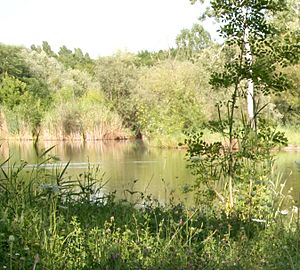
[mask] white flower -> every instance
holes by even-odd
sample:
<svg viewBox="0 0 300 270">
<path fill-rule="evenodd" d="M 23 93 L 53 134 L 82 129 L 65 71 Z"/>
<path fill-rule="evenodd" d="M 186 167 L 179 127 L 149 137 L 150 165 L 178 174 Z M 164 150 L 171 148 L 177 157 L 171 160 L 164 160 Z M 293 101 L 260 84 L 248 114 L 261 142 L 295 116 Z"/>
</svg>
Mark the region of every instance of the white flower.
<svg viewBox="0 0 300 270">
<path fill-rule="evenodd" d="M 286 215 L 290 212 L 286 209 L 282 210 L 278 212 L 283 215 Z"/>
<path fill-rule="evenodd" d="M 266 223 L 266 220 L 260 219 L 252 219 L 252 221 L 260 223 Z"/>
</svg>

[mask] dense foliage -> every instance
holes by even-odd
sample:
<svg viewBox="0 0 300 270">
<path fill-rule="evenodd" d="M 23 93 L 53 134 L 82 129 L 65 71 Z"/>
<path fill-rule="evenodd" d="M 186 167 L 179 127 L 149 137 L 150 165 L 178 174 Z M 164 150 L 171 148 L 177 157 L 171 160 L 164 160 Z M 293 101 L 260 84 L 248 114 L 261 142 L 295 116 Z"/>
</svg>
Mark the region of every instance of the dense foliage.
<svg viewBox="0 0 300 270">
<path fill-rule="evenodd" d="M 52 162 L 53 157 L 47 156 L 51 148 L 41 154 L 37 151 L 37 165 L 28 170 L 26 162 L 10 165 L 9 158 L 0 165 L 0 267 L 12 269 L 294 269 L 300 268 L 299 251 L 299 204 L 286 194 L 280 178 L 272 171 L 274 147 L 286 144 L 286 138 L 273 127 L 274 121 L 296 126 L 300 107 L 299 102 L 299 66 L 300 37 L 293 21 L 299 22 L 297 1 L 262 0 L 258 1 L 212 0 L 209 14 L 223 23 L 220 32 L 226 40 L 222 46 L 213 43 L 201 25 L 194 25 L 191 30 L 185 29 L 177 36 L 177 49 L 153 53 L 144 51 L 138 54 L 122 53 L 93 60 L 79 49 L 70 50 L 64 46 L 55 54 L 47 42 L 43 42 L 42 47 L 33 46 L 29 49 L 4 45 L 0 45 L 0 81 L 1 131 L 4 137 L 14 136 L 31 138 L 87 140 L 136 137 L 158 138 L 179 141 L 186 134 L 188 164 L 197 180 L 185 189 L 193 192 L 195 200 L 191 208 L 170 201 L 162 205 L 151 197 L 137 191 L 124 190 L 133 196 L 141 195 L 132 204 L 131 200 L 117 201 L 114 194 L 105 194 L 98 167 L 81 174 L 76 178 L 65 177 L 68 164 L 63 168 L 55 168 L 49 173 L 43 165 Z M 222 140 L 211 142 L 203 139 L 203 128 L 218 133 Z M 281 97 L 283 90 L 288 93 Z M 288 23 L 283 22 L 286 16 Z"/>
<path fill-rule="evenodd" d="M 40 46 L 33 46 L 26 48 L 0 44 L 0 92 L 1 114 L 1 137 L 37 138 L 52 139 L 75 139 L 86 140 L 143 137 L 156 140 L 155 145 L 167 141 L 172 145 L 176 145 L 178 141 L 183 141 L 183 134 L 193 129 L 201 129 L 206 122 L 219 118 L 214 106 L 218 100 L 223 100 L 227 93 L 223 91 L 213 91 L 210 82 L 211 74 L 225 74 L 223 67 L 226 62 L 228 79 L 232 74 L 235 62 L 232 61 L 236 48 L 217 44 L 212 41 L 209 35 L 200 24 L 196 24 L 190 29 L 183 29 L 178 35 L 176 41 L 177 47 L 168 51 L 151 52 L 145 51 L 135 54 L 120 52 L 108 57 L 101 57 L 94 59 L 77 48 L 72 51 L 64 46 L 56 53 L 46 41 Z M 299 42 L 293 22 L 298 17 L 289 15 L 290 31 L 282 30 L 283 35 L 277 35 L 273 42 L 256 40 L 258 50 L 253 50 L 254 55 L 260 59 L 253 68 L 253 74 L 264 74 L 254 78 L 265 89 L 270 89 L 270 72 L 274 71 L 274 63 L 283 56 L 294 64 L 288 68 L 284 62 L 274 76 L 279 76 L 273 87 L 286 88 L 287 83 L 292 87 L 285 95 L 260 96 L 258 107 L 268 103 L 265 115 L 268 120 L 290 126 L 297 126 L 300 107 L 298 103 L 299 89 L 298 75 L 300 71 L 292 47 L 287 47 L 291 40 Z M 284 25 L 282 17 L 278 16 L 274 19 L 280 29 Z M 292 9 L 295 14 L 297 5 L 291 1 Z M 284 74 L 287 79 L 282 81 L 280 74 Z M 221 7 L 216 1 L 215 5 Z M 271 46 L 272 50 L 267 49 Z"/>
</svg>

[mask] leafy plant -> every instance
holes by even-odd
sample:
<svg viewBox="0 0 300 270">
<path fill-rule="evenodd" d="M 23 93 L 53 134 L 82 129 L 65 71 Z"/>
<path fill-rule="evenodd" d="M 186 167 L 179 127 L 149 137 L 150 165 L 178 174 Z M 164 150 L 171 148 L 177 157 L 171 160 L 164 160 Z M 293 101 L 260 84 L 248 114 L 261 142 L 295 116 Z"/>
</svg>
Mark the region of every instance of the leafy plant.
<svg viewBox="0 0 300 270">
<path fill-rule="evenodd" d="M 272 150 L 275 146 L 286 145 L 287 141 L 283 134 L 266 123 L 261 114 L 266 105 L 258 106 L 257 93 L 268 94 L 273 91 L 278 92 L 288 89 L 289 85 L 288 81 L 284 75 L 280 73 L 276 67 L 290 63 L 291 59 L 279 53 L 277 44 L 270 43 L 276 32 L 273 26 L 268 20 L 267 14 L 273 14 L 284 10 L 284 5 L 275 1 L 240 1 L 211 1 L 212 14 L 223 23 L 219 32 L 226 39 L 225 46 L 235 52 L 225 65 L 223 71 L 212 74 L 210 84 L 216 89 L 226 90 L 230 98 L 217 104 L 218 119 L 208 122 L 207 128 L 222 135 L 223 141 L 207 143 L 201 139 L 202 134 L 191 134 L 186 141 L 191 168 L 198 179 L 194 187 L 196 191 L 203 194 L 212 201 L 217 198 L 222 204 L 221 210 L 229 214 L 237 214 L 246 219 L 265 217 L 269 212 L 264 210 L 263 201 L 271 200 L 267 179 L 271 178 Z M 297 57 L 297 45 L 290 44 L 291 54 Z M 243 108 L 246 103 L 248 108 Z M 206 184 L 206 189 L 202 186 Z"/>
</svg>

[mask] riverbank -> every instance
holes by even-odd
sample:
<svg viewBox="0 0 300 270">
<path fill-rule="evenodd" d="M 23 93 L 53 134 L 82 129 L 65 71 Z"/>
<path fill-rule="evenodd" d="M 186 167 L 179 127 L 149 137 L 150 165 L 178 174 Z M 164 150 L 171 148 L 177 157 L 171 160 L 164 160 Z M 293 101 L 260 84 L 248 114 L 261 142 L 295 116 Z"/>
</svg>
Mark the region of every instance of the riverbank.
<svg viewBox="0 0 300 270">
<path fill-rule="evenodd" d="M 100 131 L 98 130 L 88 131 L 81 133 L 73 133 L 66 135 L 61 131 L 51 132 L 48 130 L 43 130 L 38 137 L 40 142 L 42 142 L 47 145 L 64 142 L 71 143 L 91 143 L 99 141 L 128 141 L 141 140 L 147 145 L 152 147 L 167 148 L 177 148 L 182 149 L 186 148 L 184 141 L 186 137 L 183 133 L 176 133 L 169 135 L 162 135 L 160 136 L 156 135 L 152 137 L 141 135 L 136 138 L 133 133 L 126 129 L 120 129 Z M 297 127 L 287 127 L 279 126 L 277 130 L 284 133 L 288 141 L 288 146 L 280 148 L 281 150 L 288 151 L 300 151 L 300 132 Z M 0 130 L 0 141 L 18 141 L 23 142 L 35 140 L 30 133 L 26 132 L 22 133 L 21 135 L 9 136 L 8 132 Z M 226 144 L 220 134 L 210 132 L 209 130 L 203 129 L 203 138 L 206 142 L 211 143 L 218 141 L 220 141 Z"/>
<path fill-rule="evenodd" d="M 65 176 L 67 168 L 62 168 L 51 174 L 47 173 L 40 167 L 33 169 L 29 182 L 22 181 L 22 170 L 12 167 L 8 169 L 3 168 L 0 197 L 0 267 L 8 269 L 92 269 L 213 269 L 298 269 L 300 265 L 299 234 L 299 217 L 296 206 L 290 213 L 288 210 L 276 212 L 276 216 L 269 216 L 259 219 L 244 219 L 238 212 L 226 213 L 216 206 L 196 205 L 192 208 L 186 208 L 182 203 L 176 204 L 171 199 L 163 205 L 150 196 L 144 197 L 143 193 L 127 191 L 129 199 L 120 201 L 115 198 L 114 193 L 106 194 L 102 192 L 103 184 L 91 170 L 80 175 L 80 183 Z"/>
</svg>

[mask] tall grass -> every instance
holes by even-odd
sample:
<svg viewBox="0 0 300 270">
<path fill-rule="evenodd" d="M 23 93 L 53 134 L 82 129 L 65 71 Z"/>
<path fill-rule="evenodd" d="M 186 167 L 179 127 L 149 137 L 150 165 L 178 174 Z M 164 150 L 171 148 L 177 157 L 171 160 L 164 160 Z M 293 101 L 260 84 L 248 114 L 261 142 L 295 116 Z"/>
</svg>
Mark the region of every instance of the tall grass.
<svg viewBox="0 0 300 270">
<path fill-rule="evenodd" d="M 113 193 L 105 195 L 103 175 L 98 167 L 88 169 L 76 177 L 67 177 L 68 165 L 45 171 L 43 164 L 51 163 L 53 159 L 47 150 L 40 154 L 38 164 L 35 168 L 29 169 L 26 162 L 14 164 L 8 159 L 0 165 L 1 174 L 0 185 L 0 267 L 8 269 L 210 269 L 299 269 L 299 219 L 298 208 L 294 206 L 293 215 L 280 211 L 283 198 L 282 187 L 279 183 L 273 184 L 275 205 L 273 209 L 278 214 L 266 223 L 258 220 L 245 220 L 234 214 L 229 216 L 214 206 L 208 207 L 201 205 L 188 208 L 182 204 L 174 204 L 170 201 L 163 206 L 151 197 L 141 193 L 140 199 L 118 201 Z"/>
<path fill-rule="evenodd" d="M 113 139 L 122 139 L 130 137 L 130 133 L 123 126 L 122 121 L 116 113 L 110 111 L 102 105 L 92 106 L 84 106 L 84 104 L 77 103 L 75 104 L 67 104 L 54 109 L 46 115 L 42 130 L 41 137 L 45 139 L 72 140 L 90 140 Z"/>
</svg>

